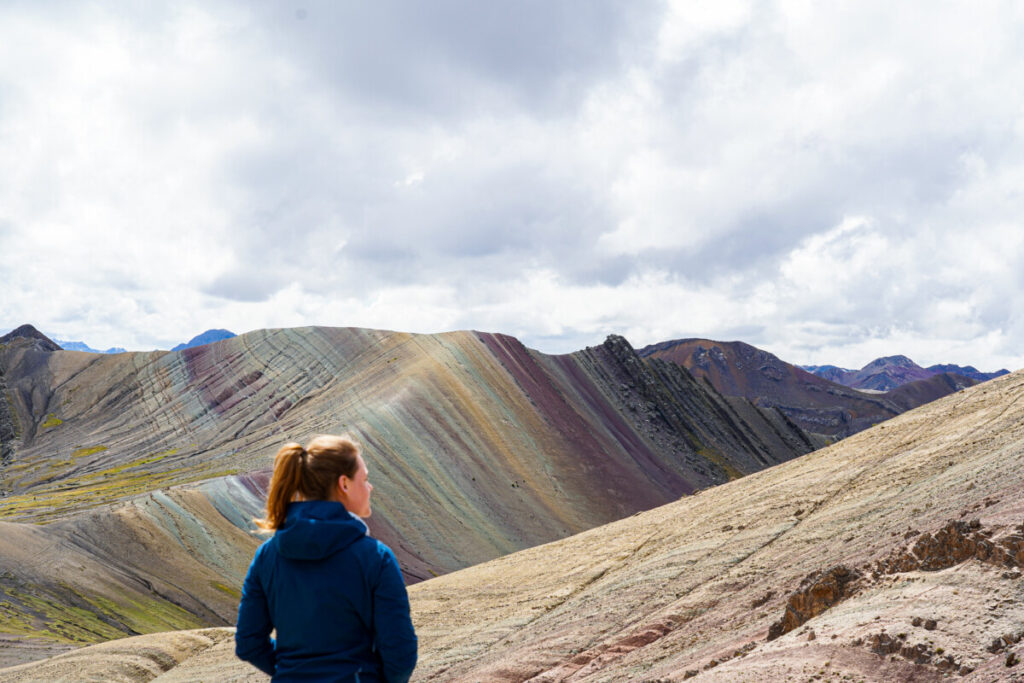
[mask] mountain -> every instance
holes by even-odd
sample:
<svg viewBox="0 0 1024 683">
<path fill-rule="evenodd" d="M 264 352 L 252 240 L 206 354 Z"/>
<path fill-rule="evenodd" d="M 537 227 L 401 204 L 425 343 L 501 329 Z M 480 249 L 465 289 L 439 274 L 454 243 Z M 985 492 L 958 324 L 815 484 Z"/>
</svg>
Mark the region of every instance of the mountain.
<svg viewBox="0 0 1024 683">
<path fill-rule="evenodd" d="M 33 326 L 29 324 L 25 324 L 18 327 L 6 334 L 0 337 L 0 344 L 11 344 L 16 342 L 16 340 L 25 340 L 31 343 L 32 347 L 40 351 L 49 352 L 60 350 L 60 346 L 51 339 L 39 331 Z"/>
<path fill-rule="evenodd" d="M 843 384 L 842 379 L 848 373 L 855 371 L 831 365 L 824 365 L 818 366 L 810 365 L 808 366 L 796 366 L 817 376 L 832 382 Z"/>
<path fill-rule="evenodd" d="M 848 386 L 860 389 L 880 391 L 886 391 L 910 382 L 928 378 L 933 374 L 921 367 L 905 356 L 897 355 L 893 356 L 878 358 L 852 374 L 844 378 Z"/>
<path fill-rule="evenodd" d="M 235 334 L 225 329 L 210 329 L 194 337 L 186 343 L 177 344 L 171 351 L 180 351 L 189 348 L 200 346 L 235 337 Z"/>
<path fill-rule="evenodd" d="M 926 370 L 936 373 L 948 373 L 955 374 L 980 381 L 984 381 L 1005 375 L 1010 373 L 1007 369 L 1001 369 L 994 372 L 984 372 L 978 371 L 974 366 L 961 366 L 953 364 L 938 364 L 927 367 Z"/>
<path fill-rule="evenodd" d="M 287 440 L 307 441 L 313 434 L 351 432 L 363 445 L 376 490 L 371 530 L 394 549 L 408 581 L 421 580 L 574 534 L 807 453 L 820 444 L 776 410 L 762 410 L 743 398 L 724 397 L 673 363 L 641 359 L 621 336 L 576 353 L 552 356 L 528 349 L 512 336 L 464 331 L 429 336 L 349 328 L 300 328 L 259 331 L 182 351 L 96 355 L 46 351 L 30 339 L 16 339 L 0 348 L 0 423 L 8 426 L 0 477 L 0 582 L 14 611 L 0 610 L 0 633 L 11 634 L 0 657 L 8 663 L 71 645 L 135 633 L 232 623 L 246 563 L 260 540 L 251 521 L 260 512 L 274 453 Z"/>
<path fill-rule="evenodd" d="M 761 407 L 778 409 L 805 431 L 822 435 L 831 439 L 843 438 L 891 418 L 909 409 L 976 383 L 970 379 L 953 376 L 903 391 L 895 398 L 884 393 L 863 392 L 824 379 L 783 361 L 772 354 L 742 342 L 722 342 L 700 339 L 685 339 L 664 342 L 642 348 L 637 352 L 641 357 L 662 359 L 685 367 L 696 377 L 703 379 L 725 396 L 744 396 Z"/>
<path fill-rule="evenodd" d="M 420 644 L 420 661 L 412 681 L 711 681 L 939 681 L 953 678 L 971 683 L 1020 680 L 1024 663 L 1024 577 L 1024 401 L 1024 370 L 927 404 L 814 453 L 574 536 L 413 585 L 409 592 Z M 160 673 L 162 680 L 267 680 L 234 657 L 230 629 L 203 629 L 114 641 L 0 673 L 5 682 L 83 678 L 141 681 Z"/>
<path fill-rule="evenodd" d="M 930 366 L 924 369 L 905 356 L 898 355 L 876 359 L 859 370 L 851 370 L 829 365 L 817 366 L 798 366 L 815 375 L 851 388 L 879 391 L 887 391 L 911 382 L 927 379 L 933 376 L 944 373 L 957 375 L 977 381 L 985 381 L 1009 373 L 1004 369 L 990 373 L 984 373 L 971 366 L 964 367 L 951 364 Z"/>
<path fill-rule="evenodd" d="M 124 353 L 126 349 L 119 347 L 112 347 L 102 351 L 90 347 L 83 342 L 77 341 L 55 340 L 58 345 L 64 350 L 78 351 L 92 353 L 101 353 L 105 354 Z"/>
</svg>

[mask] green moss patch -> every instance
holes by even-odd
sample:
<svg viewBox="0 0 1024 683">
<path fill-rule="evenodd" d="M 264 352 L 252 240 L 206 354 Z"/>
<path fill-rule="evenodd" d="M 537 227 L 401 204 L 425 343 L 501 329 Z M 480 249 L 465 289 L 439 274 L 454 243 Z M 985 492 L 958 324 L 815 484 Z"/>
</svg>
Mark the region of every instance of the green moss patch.
<svg viewBox="0 0 1024 683">
<path fill-rule="evenodd" d="M 210 582 L 211 586 L 216 589 L 235 599 L 241 599 L 241 592 L 237 589 L 218 582 Z"/>
<path fill-rule="evenodd" d="M 53 413 L 50 413 L 45 421 L 41 423 L 40 427 L 44 429 L 55 427 L 60 425 L 64 422 Z"/>
<path fill-rule="evenodd" d="M 131 635 L 206 627 L 200 618 L 174 603 L 158 598 L 135 598 L 120 596 L 117 601 L 94 595 L 85 595 L 69 585 L 61 583 L 59 587 L 0 587 L 0 632 L 36 636 L 63 643 L 81 644 L 102 642 Z"/>
<path fill-rule="evenodd" d="M 98 446 L 86 447 L 82 447 L 77 449 L 72 452 L 72 458 L 76 458 L 88 456 L 97 453 L 108 450 L 108 447 L 104 445 L 96 445 Z"/>
<path fill-rule="evenodd" d="M 741 478 L 745 475 L 734 466 L 716 449 L 706 447 L 698 450 L 698 455 L 719 466 L 724 470 L 730 481 Z"/>
<path fill-rule="evenodd" d="M 139 634 L 199 628 L 206 626 L 199 618 L 186 610 L 166 600 L 152 599 L 134 600 L 123 595 L 118 602 L 96 596 L 82 597 L 97 609 L 96 610 L 110 619 L 125 624 L 127 632 Z"/>
</svg>

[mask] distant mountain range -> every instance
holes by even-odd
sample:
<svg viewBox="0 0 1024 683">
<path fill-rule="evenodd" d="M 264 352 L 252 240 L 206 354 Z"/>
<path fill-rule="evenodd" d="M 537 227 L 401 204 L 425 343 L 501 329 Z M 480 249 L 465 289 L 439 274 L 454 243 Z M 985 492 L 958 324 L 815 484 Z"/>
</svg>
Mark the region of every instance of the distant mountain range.
<svg viewBox="0 0 1024 683">
<path fill-rule="evenodd" d="M 40 332 L 30 325 L 22 325 L 1 338 L 28 337 L 43 338 L 51 341 L 62 350 L 78 351 L 91 353 L 110 354 L 125 353 L 126 349 L 122 347 L 112 347 L 105 350 L 100 350 L 93 348 L 81 341 L 70 341 L 53 338 Z M 234 337 L 236 334 L 225 329 L 210 329 L 194 337 L 187 342 L 177 345 L 170 350 L 177 351 L 203 345 Z M 31 327 L 31 332 L 25 331 Z"/>
<path fill-rule="evenodd" d="M 890 370 L 893 376 L 905 377 L 904 384 L 885 390 L 866 391 L 849 387 L 828 378 L 833 366 L 822 366 L 824 376 L 818 376 L 780 359 L 772 354 L 742 342 L 724 342 L 702 339 L 684 339 L 664 342 L 640 349 L 637 354 L 645 358 L 660 358 L 686 367 L 694 376 L 707 382 L 723 395 L 748 398 L 761 408 L 776 408 L 806 431 L 833 439 L 843 438 L 901 413 L 977 383 L 981 380 L 947 372 L 931 373 L 922 369 L 916 376 L 910 370 L 898 376 L 895 363 Z M 871 387 L 884 385 L 879 380 Z"/>
<path fill-rule="evenodd" d="M 798 366 L 803 369 L 825 379 L 852 388 L 879 391 L 887 391 L 914 381 L 925 379 L 944 373 L 950 373 L 979 381 L 984 381 L 1007 374 L 1009 370 L 1003 369 L 993 372 L 981 372 L 972 366 L 962 366 L 951 364 L 938 364 L 923 368 L 906 356 L 898 355 L 875 359 L 859 370 L 847 369 L 831 365 L 814 365 Z"/>
<path fill-rule="evenodd" d="M 126 352 L 126 349 L 121 347 L 112 347 L 105 350 L 99 350 L 92 348 L 83 342 L 79 341 L 71 341 L 55 339 L 53 340 L 64 350 L 79 351 L 92 353 L 113 354 Z"/>
</svg>

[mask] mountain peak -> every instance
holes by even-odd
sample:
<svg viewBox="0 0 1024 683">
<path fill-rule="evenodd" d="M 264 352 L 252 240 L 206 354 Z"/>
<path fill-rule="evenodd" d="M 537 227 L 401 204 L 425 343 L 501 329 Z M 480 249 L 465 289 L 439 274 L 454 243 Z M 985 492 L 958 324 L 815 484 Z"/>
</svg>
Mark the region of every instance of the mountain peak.
<svg viewBox="0 0 1024 683">
<path fill-rule="evenodd" d="M 237 336 L 236 334 L 225 329 L 210 329 L 194 337 L 186 343 L 179 344 L 170 350 L 172 351 L 180 351 L 184 349 L 208 344 Z"/>
<path fill-rule="evenodd" d="M 48 337 L 30 324 L 23 324 L 0 338 L 0 343 L 7 343 L 16 338 L 23 338 L 36 340 L 40 342 L 39 346 L 44 350 L 49 351 L 56 351 L 61 350 L 61 347 Z"/>
<path fill-rule="evenodd" d="M 894 356 L 881 357 L 874 360 L 863 367 L 862 372 L 871 369 L 889 367 L 912 368 L 920 368 L 916 363 L 906 356 L 902 355 L 892 355 Z"/>
</svg>

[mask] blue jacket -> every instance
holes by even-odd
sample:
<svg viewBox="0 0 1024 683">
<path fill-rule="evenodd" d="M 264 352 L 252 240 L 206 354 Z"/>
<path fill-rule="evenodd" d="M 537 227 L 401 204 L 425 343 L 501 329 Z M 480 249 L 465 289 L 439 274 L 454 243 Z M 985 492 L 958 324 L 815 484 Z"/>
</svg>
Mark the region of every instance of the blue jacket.
<svg viewBox="0 0 1024 683">
<path fill-rule="evenodd" d="M 386 545 L 368 536 L 366 524 L 348 512 L 341 503 L 330 501 L 290 502 L 283 526 L 257 550 L 244 582 L 236 634 L 236 655 L 273 676 L 273 681 L 368 681 L 407 682 L 416 664 L 417 646 L 405 585 L 393 553 Z M 276 641 L 269 636 L 276 627 Z"/>
</svg>

